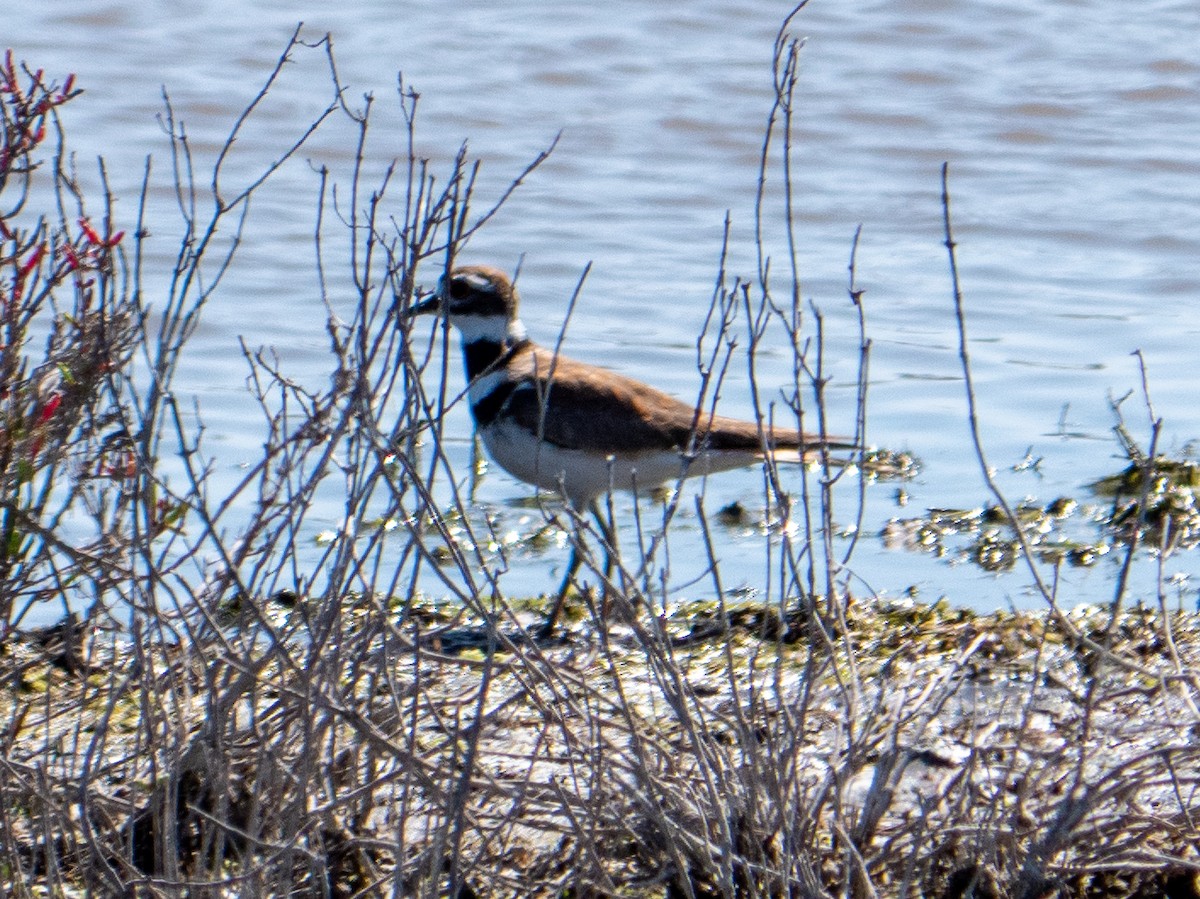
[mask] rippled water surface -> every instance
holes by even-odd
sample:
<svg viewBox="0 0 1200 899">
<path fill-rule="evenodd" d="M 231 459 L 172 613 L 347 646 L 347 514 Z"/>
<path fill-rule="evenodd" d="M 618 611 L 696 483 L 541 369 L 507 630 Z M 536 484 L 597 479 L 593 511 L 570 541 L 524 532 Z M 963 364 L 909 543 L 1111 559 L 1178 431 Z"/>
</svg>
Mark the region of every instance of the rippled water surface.
<svg viewBox="0 0 1200 899">
<path fill-rule="evenodd" d="M 800 76 L 796 153 L 799 256 L 805 291 L 826 315 L 833 430 L 852 431 L 856 341 L 846 284 L 851 238 L 862 224 L 858 268 L 871 338 L 870 441 L 919 455 L 925 465 L 902 510 L 890 485 L 869 488 L 866 528 L 931 507 L 972 507 L 988 498 L 969 439 L 942 229 L 939 171 L 948 160 L 983 434 L 990 460 L 1011 497 L 1050 501 L 1120 467 L 1108 400 L 1140 386 L 1134 350 L 1142 350 L 1166 449 L 1178 453 L 1200 433 L 1195 364 L 1200 287 L 1200 6 L 1191 0 L 1096 4 L 1072 0 L 890 0 L 861 3 L 815 0 L 792 24 L 806 39 Z M 535 337 L 553 341 L 581 270 L 593 264 L 565 341 L 569 354 L 615 367 L 686 397 L 697 389 L 694 343 L 712 292 L 726 211 L 732 219 L 731 272 L 753 274 L 753 196 L 771 90 L 771 46 L 790 4 L 704 0 L 685 4 L 512 2 L 295 4 L 231 2 L 50 4 L 8 0 L 1 43 L 50 73 L 74 72 L 87 93 L 68 108 L 69 134 L 85 179 L 102 153 L 123 214 L 132 219 L 146 154 L 168 163 L 159 116 L 165 86 L 200 155 L 212 152 L 261 83 L 299 19 L 312 39 L 330 31 L 350 95 L 375 94 L 379 119 L 368 167 L 377 174 L 403 146 L 395 73 L 420 92 L 418 152 L 444 163 L 464 141 L 483 162 L 481 193 L 493 197 L 561 132 L 554 154 L 468 248 L 468 258 L 521 269 L 524 317 Z M 183 377 L 204 408 L 210 435 L 230 470 L 258 450 L 258 417 L 241 390 L 246 371 L 236 341 L 275 346 L 297 378 L 324 371 L 323 311 L 312 262 L 314 166 L 303 160 L 286 167 L 258 207 L 240 264 L 205 318 Z M 1000 577 L 883 547 L 870 536 L 858 551 L 856 568 L 874 589 L 894 594 L 909 588 L 981 607 L 1030 603 L 1023 575 Z M 328 81 L 315 54 L 299 58 L 235 153 L 234 168 L 260 166 L 328 99 Z M 754 539 L 727 534 L 726 582 L 757 583 Z M 344 165 L 354 151 L 351 134 L 334 129 L 303 154 L 314 164 Z M 1068 574 L 1064 595 L 1103 599 L 1111 593 L 1111 566 Z M 709 505 L 758 496 L 759 475 L 725 475 L 711 483 Z M 518 565 L 509 576 L 511 593 L 544 589 L 557 556 Z M 788 383 L 787 347 L 767 347 L 759 360 L 760 383 L 771 391 Z M 495 473 L 484 482 L 480 500 L 501 504 L 529 490 Z M 723 389 L 723 412 L 749 414 L 749 388 L 735 375 Z M 470 427 L 464 415 L 450 424 L 465 461 Z M 1181 555 L 1166 573 L 1190 573 L 1197 561 Z M 1131 400 L 1133 431 L 1145 435 L 1145 417 Z M 1013 470 L 1029 453 L 1041 463 Z"/>
</svg>

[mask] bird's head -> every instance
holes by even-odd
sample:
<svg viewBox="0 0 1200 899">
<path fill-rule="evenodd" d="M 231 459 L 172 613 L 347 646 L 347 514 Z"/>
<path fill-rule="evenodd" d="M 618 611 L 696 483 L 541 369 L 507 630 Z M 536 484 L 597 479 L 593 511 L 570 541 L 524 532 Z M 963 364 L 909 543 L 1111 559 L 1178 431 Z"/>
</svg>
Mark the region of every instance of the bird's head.
<svg viewBox="0 0 1200 899">
<path fill-rule="evenodd" d="M 489 266 L 472 265 L 455 268 L 440 280 L 438 289 L 409 309 L 410 316 L 431 313 L 443 314 L 461 332 L 466 343 L 482 340 L 501 343 L 524 339 L 525 332 L 517 317 L 519 298 L 516 288 L 504 272 Z"/>
</svg>

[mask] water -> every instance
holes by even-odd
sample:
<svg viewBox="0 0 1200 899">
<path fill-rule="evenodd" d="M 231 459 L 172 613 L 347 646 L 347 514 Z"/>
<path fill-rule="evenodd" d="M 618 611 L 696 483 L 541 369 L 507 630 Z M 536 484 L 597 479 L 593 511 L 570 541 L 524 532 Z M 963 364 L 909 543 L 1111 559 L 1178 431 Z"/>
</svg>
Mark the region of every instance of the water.
<svg viewBox="0 0 1200 899">
<path fill-rule="evenodd" d="M 1081 495 L 1085 484 L 1120 467 L 1108 397 L 1139 388 L 1136 349 L 1144 354 L 1165 448 L 1178 452 L 1200 433 L 1193 359 L 1199 325 L 1191 311 L 1200 288 L 1200 6 L 1187 0 L 1142 3 L 1134 16 L 1122 4 L 963 0 L 814 1 L 793 23 L 806 38 L 798 97 L 798 223 L 804 290 L 828 315 L 834 429 L 851 431 L 855 341 L 845 270 L 854 229 L 864 227 L 857 265 L 872 339 L 870 440 L 919 455 L 925 468 L 900 509 L 891 486 L 870 488 L 867 528 L 932 507 L 973 507 L 988 499 L 969 439 L 942 232 L 939 169 L 948 160 L 975 375 L 988 455 L 1010 497 Z M 202 161 L 216 150 L 301 19 L 310 39 L 330 31 L 350 98 L 374 92 L 381 117 L 369 167 L 377 173 L 403 144 L 395 100 L 396 72 L 421 93 L 418 152 L 444 163 L 465 139 L 484 164 L 483 195 L 494 195 L 561 132 L 554 155 L 471 245 L 466 258 L 521 269 L 524 317 L 535 337 L 552 340 L 580 271 L 593 263 L 565 345 L 572 356 L 607 364 L 685 397 L 696 390 L 693 344 L 711 293 L 726 211 L 733 217 L 731 270 L 751 275 L 753 202 L 764 124 L 771 100 L 770 51 L 788 3 L 574 3 L 336 4 L 147 3 L 76 6 L 8 0 L 1 43 L 52 74 L 74 73 L 87 92 L 65 115 L 83 175 L 103 153 L 124 214 L 132 218 L 145 155 L 166 163 L 159 113 L 165 85 Z M 323 315 L 312 267 L 313 168 L 301 161 L 286 167 L 254 212 L 252 235 L 229 283 L 208 311 L 182 376 L 204 407 L 210 438 L 231 470 L 258 450 L 258 418 L 240 390 L 246 371 L 235 341 L 275 346 L 298 380 L 324 376 Z M 873 536 L 861 545 L 855 567 L 873 588 L 893 595 L 909 588 L 983 608 L 1032 602 L 1022 575 L 1000 577 L 883 547 Z M 298 57 L 255 126 L 238 143 L 231 174 L 262 163 L 327 101 L 330 87 L 315 55 Z M 1067 598 L 1103 599 L 1111 593 L 1110 565 L 1067 575 Z M 754 540 L 730 533 L 726 580 L 755 584 Z M 709 505 L 758 496 L 758 474 L 725 474 L 711 483 Z M 544 590 L 557 557 L 518 563 L 506 585 L 515 593 Z M 349 132 L 333 130 L 302 155 L 343 168 L 353 150 Z M 787 383 L 790 363 L 782 346 L 760 357 L 759 380 L 769 391 Z M 494 473 L 484 482 L 479 499 L 500 506 L 529 490 Z M 723 389 L 723 412 L 748 414 L 749 388 L 735 377 Z M 470 424 L 461 416 L 450 423 L 458 457 L 465 459 Z M 1191 574 L 1196 560 L 1180 555 L 1166 573 Z M 174 247 L 164 238 L 157 264 L 166 266 Z M 1132 402 L 1134 432 L 1145 437 L 1145 423 Z M 1028 451 L 1042 462 L 1014 472 Z"/>
</svg>

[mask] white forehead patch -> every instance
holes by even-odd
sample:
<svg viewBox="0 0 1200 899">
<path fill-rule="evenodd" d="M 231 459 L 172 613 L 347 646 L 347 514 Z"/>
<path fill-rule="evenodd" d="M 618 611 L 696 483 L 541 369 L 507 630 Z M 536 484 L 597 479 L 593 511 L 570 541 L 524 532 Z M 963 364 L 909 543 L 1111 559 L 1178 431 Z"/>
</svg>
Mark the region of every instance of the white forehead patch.
<svg viewBox="0 0 1200 899">
<path fill-rule="evenodd" d="M 470 273 L 455 275 L 455 280 L 460 280 L 473 289 L 479 291 L 490 290 L 494 290 L 494 283 L 490 278 L 475 272 Z"/>
</svg>

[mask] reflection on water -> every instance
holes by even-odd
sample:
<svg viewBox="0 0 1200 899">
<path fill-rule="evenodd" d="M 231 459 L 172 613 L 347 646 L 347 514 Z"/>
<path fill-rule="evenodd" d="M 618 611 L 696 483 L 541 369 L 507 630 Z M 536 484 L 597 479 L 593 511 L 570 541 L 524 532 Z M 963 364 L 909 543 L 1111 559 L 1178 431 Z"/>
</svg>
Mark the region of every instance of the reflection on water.
<svg viewBox="0 0 1200 899">
<path fill-rule="evenodd" d="M 1192 362 L 1198 327 L 1192 308 L 1200 288 L 1200 203 L 1196 202 L 1200 61 L 1178 38 L 1200 28 L 1200 5 L 1185 3 L 1088 8 L 1066 3 L 881 0 L 861 7 L 815 1 L 795 22 L 806 36 L 797 124 L 799 260 L 807 292 L 825 312 L 835 430 L 852 430 L 856 340 L 845 284 L 851 235 L 863 224 L 858 266 L 872 340 L 870 440 L 920 456 L 925 469 L 906 491 L 912 507 L 972 508 L 988 501 L 968 437 L 941 231 L 938 169 L 949 160 L 979 403 L 989 457 L 1012 497 L 1044 504 L 1120 467 L 1108 399 L 1139 385 L 1132 349 L 1143 350 L 1166 448 L 1178 449 L 1200 431 Z M 566 302 L 585 263 L 593 263 L 565 342 L 571 355 L 607 364 L 687 397 L 697 388 L 693 343 L 711 295 L 726 210 L 732 216 L 731 272 L 753 273 L 753 202 L 765 120 L 771 100 L 771 43 L 788 4 L 699 2 L 677 9 L 641 4 L 468 3 L 396 7 L 380 2 L 250 10 L 226 0 L 177 9 L 160 1 L 63 14 L 44 4 L 20 0 L 7 6 L 5 39 L 19 57 L 53 72 L 75 71 L 87 93 L 68 113 L 81 178 L 95 179 L 94 156 L 104 154 L 123 218 L 132 220 L 146 152 L 162 154 L 161 87 L 167 87 L 204 169 L 300 18 L 311 36 L 332 32 L 351 101 L 373 91 L 379 114 L 369 159 L 375 173 L 404 145 L 394 95 L 397 71 L 420 92 L 420 153 L 445 162 L 465 139 L 484 162 L 480 198 L 493 196 L 561 131 L 555 154 L 468 248 L 469 259 L 521 270 L 525 322 L 546 343 L 557 337 Z M 230 469 L 258 450 L 256 411 L 240 390 L 246 372 L 235 339 L 276 346 L 299 380 L 324 377 L 324 314 L 313 266 L 312 232 L 317 166 L 344 167 L 355 151 L 351 133 L 331 129 L 262 196 L 239 264 L 203 321 L 186 374 Z M 998 579 L 867 544 L 860 546 L 858 566 L 872 588 L 895 593 L 910 588 L 984 606 L 1024 601 L 1019 577 Z M 255 169 L 328 101 L 332 86 L 321 68 L 298 59 L 230 160 L 230 178 Z M 757 476 L 747 472 L 711 480 L 709 508 L 756 497 Z M 871 489 L 865 526 L 877 533 L 898 510 L 892 489 Z M 499 508 L 528 489 L 493 472 L 480 489 L 480 499 Z M 768 391 L 788 384 L 791 361 L 767 348 L 758 375 Z M 727 581 L 756 582 L 762 561 L 738 550 L 725 559 Z M 742 415 L 750 409 L 748 385 L 733 376 L 723 388 L 723 412 Z M 514 570 L 514 592 L 542 589 L 547 561 Z M 1104 565 L 1067 586 L 1084 596 L 1104 588 Z M 165 239 L 152 262 L 165 279 L 175 248 Z M 469 422 L 453 421 L 460 459 L 467 459 Z M 344 273 L 335 273 L 333 301 L 350 301 Z M 151 209 L 169 210 L 173 195 L 151 196 Z M 1042 459 L 1035 471 L 1019 465 L 1029 451 Z M 1181 557 L 1170 565 L 1189 572 L 1196 563 Z"/>
</svg>

